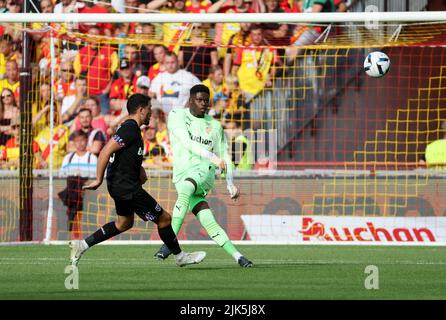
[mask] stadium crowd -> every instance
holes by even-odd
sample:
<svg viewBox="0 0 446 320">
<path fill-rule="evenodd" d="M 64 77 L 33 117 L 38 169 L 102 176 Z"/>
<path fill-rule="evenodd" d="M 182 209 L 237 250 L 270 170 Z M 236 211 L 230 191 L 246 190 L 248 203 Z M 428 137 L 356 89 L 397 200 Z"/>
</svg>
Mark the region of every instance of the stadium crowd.
<svg viewBox="0 0 446 320">
<path fill-rule="evenodd" d="M 77 151 L 74 140 L 83 132 L 88 137 L 86 150 L 96 156 L 127 113 L 125 108 L 127 97 L 134 93 L 143 93 L 153 98 L 153 112 L 151 124 L 143 129 L 145 167 L 153 169 L 170 168 L 172 158 L 166 124 L 168 113 L 174 108 L 185 107 L 191 86 L 201 82 L 209 87 L 211 104 L 210 115 L 220 120 L 227 132 L 234 162 L 240 170 L 252 168 L 249 141 L 243 134 L 243 129 L 256 126 L 250 122 L 250 101 L 266 87 L 271 87 L 275 76 L 298 54 L 298 47 L 315 41 L 323 31 L 321 27 L 272 23 L 251 24 L 247 23 L 188 24 L 174 23 L 159 25 L 144 23 L 49 24 L 33 23 L 29 32 L 32 39 L 33 87 L 36 91 L 32 103 L 33 151 L 35 155 L 35 169 L 47 169 L 51 153 L 54 168 L 60 168 L 66 155 Z M 43 13 L 145 13 L 149 12 L 174 13 L 249 13 L 325 11 L 330 12 L 347 10 L 344 0 L 220 0 L 212 2 L 208 0 L 115 0 L 89 1 L 67 0 L 41 0 L 39 10 Z M 18 167 L 20 139 L 20 85 L 19 72 L 22 61 L 22 27 L 14 24 L 0 25 L 0 167 L 13 169 Z M 55 70 L 55 82 L 50 85 L 50 28 L 56 35 L 56 46 L 59 54 Z M 22 0 L 0 0 L 0 13 L 22 12 Z M 114 39 L 143 39 L 156 38 L 158 42 L 112 42 L 97 41 L 103 37 Z M 55 101 L 54 126 L 51 137 L 50 114 L 51 92 L 53 88 Z M 286 50 L 275 47 L 292 46 Z M 53 146 L 50 154 L 50 140 Z"/>
</svg>

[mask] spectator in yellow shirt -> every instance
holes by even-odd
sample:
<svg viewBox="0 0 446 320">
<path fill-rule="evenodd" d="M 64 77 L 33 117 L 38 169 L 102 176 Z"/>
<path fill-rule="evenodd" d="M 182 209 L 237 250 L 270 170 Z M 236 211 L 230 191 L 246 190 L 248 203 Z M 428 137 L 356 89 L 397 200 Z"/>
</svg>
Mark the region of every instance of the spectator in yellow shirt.
<svg viewBox="0 0 446 320">
<path fill-rule="evenodd" d="M 20 97 L 19 88 L 20 85 L 18 67 L 17 62 L 14 60 L 9 60 L 6 64 L 6 75 L 5 79 L 0 80 L 0 91 L 3 91 L 4 88 L 8 89 L 12 91 L 17 101 L 18 101 Z"/>
<path fill-rule="evenodd" d="M 47 83 L 41 83 L 39 90 L 39 96 L 36 100 L 32 105 L 32 123 L 34 132 L 39 132 L 47 126 L 49 118 L 50 110 L 51 86 Z"/>
<path fill-rule="evenodd" d="M 60 168 L 63 160 L 67 152 L 67 148 L 69 135 L 69 128 L 61 123 L 60 112 L 54 112 L 54 127 L 52 133 L 49 125 L 38 133 L 33 142 L 33 149 L 36 159 L 36 169 L 45 169 L 49 168 L 50 156 L 52 157 L 52 164 L 53 168 Z M 50 151 L 50 141 L 52 141 L 52 154 Z"/>
<path fill-rule="evenodd" d="M 446 170 L 446 121 L 444 121 L 441 126 L 442 138 L 431 143 L 427 145 L 424 159 L 420 160 L 420 164 L 426 164 L 427 168 L 431 169 Z"/>
<path fill-rule="evenodd" d="M 272 87 L 272 77 L 274 73 L 274 65 L 279 62 L 277 55 L 276 49 L 267 47 L 268 45 L 263 36 L 263 31 L 260 25 L 252 25 L 250 33 L 252 44 L 246 48 L 238 48 L 234 62 L 234 65 L 239 66 L 237 69 L 237 75 L 239 80 L 240 88 L 248 99 L 249 101 L 266 87 Z"/>
<path fill-rule="evenodd" d="M 211 67 L 209 75 L 209 77 L 203 81 L 203 84 L 209 88 L 210 94 L 210 101 L 213 101 L 213 98 L 216 93 L 225 91 L 224 90 L 224 81 L 223 70 L 221 66 L 217 65 Z"/>
<path fill-rule="evenodd" d="M 20 109 L 18 104 L 17 103 L 12 91 L 10 89 L 6 88 L 0 91 L 1 102 L 0 102 L 3 108 L 3 112 L 4 112 L 3 116 L 4 120 L 11 122 L 15 118 L 20 117 Z"/>
<path fill-rule="evenodd" d="M 192 27 L 192 23 L 163 23 L 162 26 L 163 41 L 165 46 L 171 51 L 178 53 L 179 48 L 179 44 L 189 37 Z M 158 10 L 162 13 L 181 13 L 186 11 L 185 0 L 153 0 L 147 4 L 146 9 L 151 11 Z"/>
<path fill-rule="evenodd" d="M 6 63 L 11 60 L 15 60 L 16 59 L 16 55 L 13 49 L 13 44 L 11 36 L 7 34 L 5 34 L 2 38 L 0 42 L 0 79 L 2 79 L 5 77 L 6 69 Z"/>
</svg>

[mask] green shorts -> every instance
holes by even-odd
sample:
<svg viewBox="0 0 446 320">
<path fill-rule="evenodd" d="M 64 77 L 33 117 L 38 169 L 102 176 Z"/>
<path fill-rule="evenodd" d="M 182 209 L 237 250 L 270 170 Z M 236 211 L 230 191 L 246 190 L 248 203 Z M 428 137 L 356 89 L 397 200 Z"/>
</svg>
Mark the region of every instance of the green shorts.
<svg viewBox="0 0 446 320">
<path fill-rule="evenodd" d="M 184 181 L 189 178 L 193 180 L 197 183 L 197 187 L 195 192 L 190 199 L 189 210 L 192 210 L 197 204 L 206 200 L 205 198 L 210 191 L 214 188 L 215 178 L 215 170 L 214 166 L 208 166 L 204 167 L 199 167 L 186 173 L 181 177 L 180 181 Z"/>
</svg>

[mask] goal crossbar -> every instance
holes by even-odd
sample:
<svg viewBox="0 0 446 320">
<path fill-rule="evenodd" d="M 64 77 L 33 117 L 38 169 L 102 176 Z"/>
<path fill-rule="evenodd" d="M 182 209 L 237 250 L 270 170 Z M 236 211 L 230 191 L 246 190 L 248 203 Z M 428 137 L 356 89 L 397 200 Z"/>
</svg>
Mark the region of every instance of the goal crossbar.
<svg viewBox="0 0 446 320">
<path fill-rule="evenodd" d="M 247 23 L 255 23 L 261 21 L 267 23 L 271 22 L 280 23 L 328 23 L 351 22 L 421 22 L 419 21 L 427 22 L 446 21 L 446 11 L 438 11 L 434 12 L 361 12 L 333 13 L 265 13 L 251 14 L 247 13 L 235 14 L 210 13 L 208 14 L 174 14 L 142 13 L 134 14 L 65 14 L 35 14 L 11 13 L 0 16 L 0 23 L 16 23 L 43 22 L 68 23 L 72 22 L 83 23 L 128 23 L 132 22 L 143 23 L 177 23 L 181 22 L 190 23 L 246 22 Z"/>
</svg>

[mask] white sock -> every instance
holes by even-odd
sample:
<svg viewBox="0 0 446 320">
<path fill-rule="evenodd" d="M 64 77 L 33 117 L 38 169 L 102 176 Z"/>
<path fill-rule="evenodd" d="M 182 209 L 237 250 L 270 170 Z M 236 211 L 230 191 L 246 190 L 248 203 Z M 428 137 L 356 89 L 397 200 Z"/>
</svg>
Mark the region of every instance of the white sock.
<svg viewBox="0 0 446 320">
<path fill-rule="evenodd" d="M 182 251 L 178 254 L 174 255 L 176 260 L 178 260 L 182 259 L 185 254 L 184 251 Z"/>
<path fill-rule="evenodd" d="M 83 251 L 87 250 L 89 247 L 86 241 L 84 240 L 83 239 L 80 243 L 81 247 Z"/>
<path fill-rule="evenodd" d="M 239 259 L 239 258 L 243 256 L 242 255 L 241 253 L 237 251 L 237 253 L 236 251 L 233 255 L 233 259 L 234 258 L 237 263 Z"/>
</svg>

